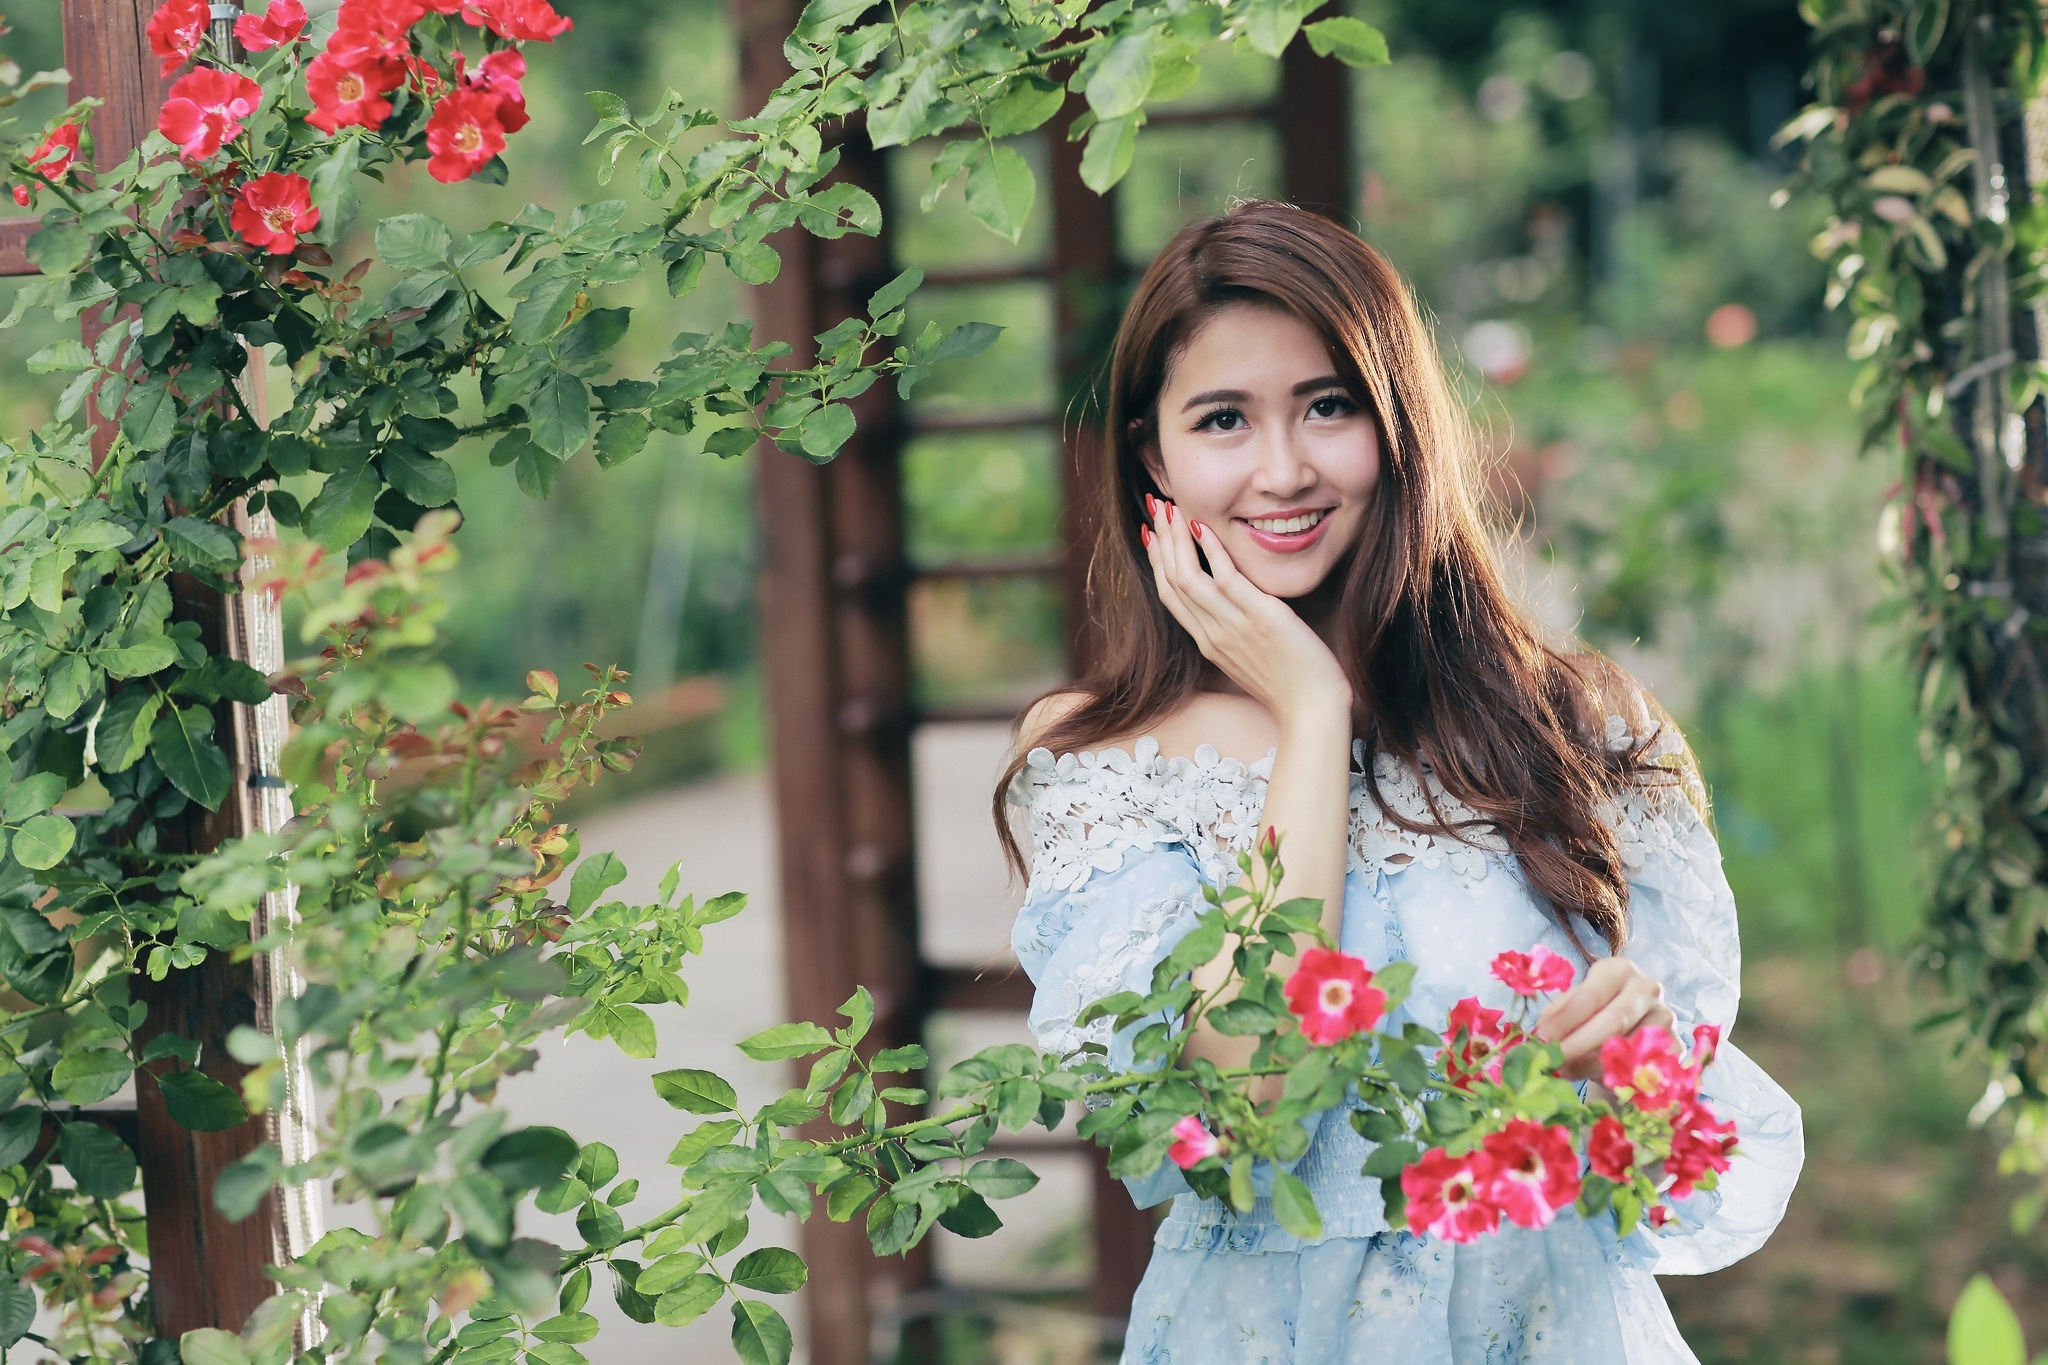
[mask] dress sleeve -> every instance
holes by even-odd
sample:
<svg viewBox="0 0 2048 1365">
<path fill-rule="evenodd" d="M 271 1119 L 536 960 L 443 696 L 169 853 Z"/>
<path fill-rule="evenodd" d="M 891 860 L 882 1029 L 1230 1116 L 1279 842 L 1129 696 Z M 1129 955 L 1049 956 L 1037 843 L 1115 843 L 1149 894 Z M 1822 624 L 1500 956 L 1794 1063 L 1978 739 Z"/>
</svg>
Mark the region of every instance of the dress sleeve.
<svg viewBox="0 0 2048 1365">
<path fill-rule="evenodd" d="M 1013 928 L 1012 947 L 1035 988 L 1028 1023 L 1040 1049 L 1064 1057 L 1093 1042 L 1106 1048 L 1111 1069 L 1127 1069 L 1133 1064 L 1133 1040 L 1142 1023 L 1113 1034 L 1109 1019 L 1078 1027 L 1076 1018 L 1090 1003 L 1123 990 L 1148 990 L 1153 969 L 1193 927 L 1206 906 L 1203 870 L 1180 829 L 1137 791 L 1118 785 L 1129 774 L 1113 767 L 1076 767 L 1072 758 L 1034 749 L 1012 799 L 1030 812 L 1032 863 L 1027 897 Z M 1150 1176 L 1125 1181 L 1141 1208 L 1189 1190 L 1179 1171 L 1168 1163 Z"/>
<path fill-rule="evenodd" d="M 1736 909 L 1705 809 L 1705 793 L 1680 739 L 1666 721 L 1649 757 L 1674 772 L 1674 783 L 1640 789 L 1623 799 L 1617 823 L 1631 886 L 1629 940 L 1623 952 L 1661 983 L 1683 1039 L 1701 1022 L 1720 1025 L 1724 1040 L 1702 1078 L 1701 1095 L 1717 1115 L 1737 1125 L 1738 1151 L 1716 1187 L 1675 1202 L 1678 1219 L 1660 1233 L 1645 1228 L 1628 1239 L 1638 1262 L 1657 1274 L 1701 1274 L 1725 1267 L 1758 1249 L 1780 1222 L 1804 1162 L 1800 1108 L 1788 1093 L 1727 1038 L 1735 1022 L 1740 988 L 1740 951 Z M 1633 725 L 1619 717 L 1608 720 L 1610 746 L 1631 745 L 1647 716 Z"/>
</svg>

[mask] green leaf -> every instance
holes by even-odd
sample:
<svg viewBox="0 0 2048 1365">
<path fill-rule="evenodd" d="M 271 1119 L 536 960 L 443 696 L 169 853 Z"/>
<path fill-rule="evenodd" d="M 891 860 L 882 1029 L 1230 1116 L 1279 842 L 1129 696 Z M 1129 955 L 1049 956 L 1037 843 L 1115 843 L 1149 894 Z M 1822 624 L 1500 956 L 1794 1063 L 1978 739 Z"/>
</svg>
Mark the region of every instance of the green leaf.
<svg viewBox="0 0 2048 1365">
<path fill-rule="evenodd" d="M 0 1352 L 22 1338 L 33 1325 L 36 1309 L 36 1299 L 33 1290 L 26 1284 L 17 1280 L 0 1281 Z"/>
<path fill-rule="evenodd" d="M 24 1105 L 12 1109 L 0 1118 L 0 1170 L 20 1164 L 31 1154 L 40 1135 L 44 1111 L 40 1106 Z"/>
<path fill-rule="evenodd" d="M 867 304 L 867 312 L 870 319 L 877 320 L 903 306 L 923 281 L 925 272 L 914 266 L 904 271 L 872 295 Z"/>
<path fill-rule="evenodd" d="M 382 456 L 383 474 L 391 485 L 413 502 L 428 508 L 442 507 L 455 499 L 457 492 L 457 479 L 453 467 L 440 457 L 405 445 L 396 445 L 386 449 Z"/>
<path fill-rule="evenodd" d="M 1132 113 L 1116 119 L 1098 121 L 1089 132 L 1081 163 L 1081 175 L 1085 186 L 1099 194 L 1105 193 L 1117 184 L 1129 170 L 1133 157 L 1137 132 L 1143 118 L 1142 113 Z"/>
<path fill-rule="evenodd" d="M 779 272 L 781 262 L 779 253 L 764 242 L 737 244 L 726 249 L 724 255 L 729 270 L 742 284 L 761 285 L 771 282 Z"/>
<path fill-rule="evenodd" d="M 658 1096 L 673 1107 L 697 1114 L 715 1114 L 735 1111 L 738 1098 L 733 1087 L 723 1079 L 706 1070 L 677 1069 L 656 1073 L 652 1079 Z"/>
<path fill-rule="evenodd" d="M 99 769 L 107 774 L 127 771 L 147 750 L 152 725 L 165 701 L 160 694 L 137 687 L 119 692 L 108 701 L 96 728 L 95 741 Z"/>
<path fill-rule="evenodd" d="M 530 1329 L 539 1340 L 552 1342 L 579 1343 L 593 1339 L 600 1331 L 600 1323 L 595 1316 L 581 1311 L 561 1314 L 538 1323 Z"/>
<path fill-rule="evenodd" d="M 1003 1224 L 1000 1217 L 980 1194 L 970 1190 L 960 1196 L 959 1200 L 938 1216 L 939 1225 L 956 1235 L 972 1239 L 989 1236 L 1002 1228 Z"/>
<path fill-rule="evenodd" d="M 1090 76 L 1085 91 L 1087 102 L 1099 120 L 1114 120 L 1133 113 L 1141 108 L 1152 84 L 1154 59 L 1159 33 L 1156 28 L 1149 28 L 1118 38 Z"/>
<path fill-rule="evenodd" d="M 567 911 L 573 917 L 580 916 L 592 906 L 603 892 L 625 880 L 628 870 L 615 854 L 607 851 L 588 856 L 579 861 L 572 876 Z"/>
<path fill-rule="evenodd" d="M 90 368 L 93 364 L 92 355 L 80 341 L 68 338 L 45 345 L 27 359 L 26 368 L 29 373 L 41 374 L 76 371 Z"/>
<path fill-rule="evenodd" d="M 198 1328 L 186 1332 L 180 1337 L 178 1359 L 185 1365 L 251 1365 L 251 1357 L 238 1337 L 232 1333 L 216 1328 Z"/>
<path fill-rule="evenodd" d="M 92 237 L 75 223 L 52 222 L 43 226 L 30 237 L 25 246 L 25 256 L 46 275 L 65 275 L 77 270 L 90 254 Z"/>
<path fill-rule="evenodd" d="M 1349 16 L 1339 16 L 1308 24 L 1303 31 L 1312 50 L 1319 56 L 1333 56 L 1351 67 L 1368 68 L 1389 64 L 1390 55 L 1383 32 L 1363 21 Z"/>
<path fill-rule="evenodd" d="M 343 550 L 362 537 L 370 524 L 381 482 L 374 466 L 366 459 L 330 473 L 325 482 L 301 513 L 300 529 L 330 551 Z"/>
<path fill-rule="evenodd" d="M 231 530 L 216 523 L 182 515 L 165 524 L 162 534 L 167 547 L 175 557 L 208 568 L 228 570 L 238 564 L 241 558 L 238 539 Z"/>
<path fill-rule="evenodd" d="M 320 210 L 320 220 L 314 236 L 322 243 L 336 243 L 351 226 L 360 202 L 355 182 L 358 159 L 358 142 L 351 137 L 335 140 L 329 153 L 315 161 L 308 175 L 312 204 Z"/>
<path fill-rule="evenodd" d="M 983 122 L 984 131 L 993 138 L 1010 137 L 1035 130 L 1056 115 L 1064 103 L 1066 90 L 1060 83 L 1036 77 L 1014 78 L 1003 95 L 990 106 Z"/>
<path fill-rule="evenodd" d="M 1288 1172 L 1275 1170 L 1272 1197 L 1275 1215 L 1284 1229 L 1293 1235 L 1307 1239 L 1321 1237 L 1323 1224 L 1313 1198 L 1304 1182 Z"/>
<path fill-rule="evenodd" d="M 169 443 L 175 430 L 177 405 L 166 377 L 154 375 L 131 389 L 120 418 L 121 432 L 137 450 L 147 453 L 159 452 Z"/>
<path fill-rule="evenodd" d="M 253 1215 L 280 1174 L 282 1164 L 277 1149 L 266 1143 L 224 1169 L 216 1181 L 213 1193 L 214 1206 L 228 1221 L 239 1222 Z"/>
<path fill-rule="evenodd" d="M 67 788 L 66 780 L 55 772 L 39 772 L 19 781 L 6 790 L 4 800 L 0 800 L 0 818 L 10 822 L 19 822 L 34 814 L 51 809 L 62 797 Z"/>
<path fill-rule="evenodd" d="M 854 432 L 856 423 L 851 407 L 842 403 L 833 403 L 805 417 L 800 430 L 800 444 L 804 453 L 815 462 L 824 463 L 833 458 Z"/>
<path fill-rule="evenodd" d="M 574 1139 L 558 1127 L 536 1126 L 516 1130 L 499 1137 L 485 1151 L 481 1159 L 482 1167 L 510 1190 L 537 1189 L 552 1183 L 577 1164 L 581 1152 Z"/>
<path fill-rule="evenodd" d="M 870 5 L 870 0 L 809 0 L 798 19 L 793 36 L 801 42 L 816 44 L 835 35 L 853 23 Z"/>
<path fill-rule="evenodd" d="M 1019 241 L 1035 199 L 1035 178 L 1030 167 L 1021 154 L 1007 144 L 980 144 L 978 156 L 969 164 L 966 189 L 966 202 L 971 213 L 991 231 L 1013 243 Z"/>
<path fill-rule="evenodd" d="M 817 1024 L 806 1022 L 781 1023 L 739 1042 L 738 1047 L 746 1055 L 756 1060 L 780 1060 L 808 1055 L 834 1045 L 831 1035 Z"/>
<path fill-rule="evenodd" d="M 1949 1365 L 2025 1365 L 2026 1359 L 2023 1333 L 2018 1317 L 1991 1280 L 1980 1272 L 1967 1283 L 1952 1312 L 1947 1335 L 1947 1356 Z"/>
<path fill-rule="evenodd" d="M 133 1154 L 116 1134 L 96 1124 L 81 1121 L 62 1124 L 59 1132 L 58 1157 L 81 1192 L 93 1198 L 113 1199 L 125 1194 L 134 1186 L 138 1166 Z"/>
<path fill-rule="evenodd" d="M 1315 6 L 1295 0 L 1251 0 L 1246 9 L 1243 36 L 1256 51 L 1270 58 L 1279 59 L 1298 31 L 1303 12 Z"/>
<path fill-rule="evenodd" d="M 945 335 L 928 359 L 934 362 L 952 359 L 970 358 L 987 349 L 1003 331 L 1003 327 L 983 322 L 968 322 L 955 327 Z"/>
<path fill-rule="evenodd" d="M 51 1080 L 61 1096 L 75 1105 L 96 1103 L 114 1094 L 126 1083 L 135 1068 L 127 1052 L 108 1048 L 91 1048 L 73 1051 L 64 1056 L 52 1071 Z"/>
<path fill-rule="evenodd" d="M 987 1198 L 1001 1199 L 1019 1196 L 1031 1190 L 1039 1182 L 1039 1177 L 1021 1162 L 1010 1158 L 997 1158 L 978 1162 L 967 1171 L 966 1179 L 970 1189 Z"/>
<path fill-rule="evenodd" d="M 758 1300 L 736 1299 L 732 1308 L 734 1320 L 731 1337 L 734 1346 L 745 1365 L 789 1365 L 793 1344 L 790 1330 L 776 1309 Z"/>
<path fill-rule="evenodd" d="M 806 1263 L 795 1252 L 775 1247 L 763 1247 L 748 1253 L 734 1266 L 730 1278 L 734 1287 L 758 1292 L 781 1294 L 792 1293 L 801 1288 L 807 1279 Z"/>
<path fill-rule="evenodd" d="M 704 1256 L 685 1251 L 665 1256 L 644 1268 L 635 1281 L 635 1289 L 644 1295 L 658 1297 L 681 1285 L 705 1264 Z M 646 1247 L 647 1255 L 657 1254 L 657 1239 L 650 1239 Z"/>
<path fill-rule="evenodd" d="M 559 459 L 566 459 L 582 447 L 590 437 L 592 426 L 590 394 L 583 381 L 575 375 L 555 370 L 544 378 L 525 400 L 530 420 L 530 432 L 534 445 Z"/>
<path fill-rule="evenodd" d="M 609 416 L 598 429 L 595 444 L 595 456 L 601 466 L 611 468 L 620 465 L 643 449 L 651 433 L 652 425 L 647 415 L 634 412 L 621 412 Z"/>
<path fill-rule="evenodd" d="M 650 1016 L 635 1004 L 621 1004 L 602 1007 L 598 1012 L 606 1032 L 626 1055 L 647 1060 L 655 1056 L 658 1044 L 656 1029 Z"/>
<path fill-rule="evenodd" d="M 13 856 L 23 867 L 36 872 L 56 866 L 73 848 L 76 831 L 69 819 L 55 813 L 43 813 L 30 818 L 15 831 L 13 837 Z"/>
<path fill-rule="evenodd" d="M 725 1287 L 717 1277 L 707 1274 L 696 1274 L 676 1287 L 661 1293 L 656 1303 L 655 1321 L 665 1326 L 680 1327 L 696 1320 L 723 1296 Z"/>
<path fill-rule="evenodd" d="M 375 232 L 375 253 L 392 269 L 402 274 L 416 273 L 445 263 L 453 251 L 454 241 L 449 230 L 441 221 L 426 214 L 410 213 L 391 216 L 380 221 Z"/>
<path fill-rule="evenodd" d="M 110 647 L 94 651 L 91 662 L 115 679 L 128 679 L 149 676 L 179 661 L 180 653 L 175 643 L 168 635 L 150 636 L 130 645 Z M 142 698 L 154 695 L 145 690 L 135 689 L 133 693 L 139 705 Z M 99 731 L 104 734 L 107 718 L 103 712 Z"/>
<path fill-rule="evenodd" d="M 156 1077 L 172 1120 L 188 1130 L 203 1132 L 225 1131 L 247 1121 L 248 1113 L 241 1098 L 235 1090 L 203 1072 L 196 1070 L 179 1070 Z"/>
<path fill-rule="evenodd" d="M 166 707 L 151 729 L 150 753 L 172 784 L 190 799 L 210 810 L 218 809 L 230 790 L 233 772 L 227 756 L 213 740 L 214 718 L 205 708 Z"/>
</svg>

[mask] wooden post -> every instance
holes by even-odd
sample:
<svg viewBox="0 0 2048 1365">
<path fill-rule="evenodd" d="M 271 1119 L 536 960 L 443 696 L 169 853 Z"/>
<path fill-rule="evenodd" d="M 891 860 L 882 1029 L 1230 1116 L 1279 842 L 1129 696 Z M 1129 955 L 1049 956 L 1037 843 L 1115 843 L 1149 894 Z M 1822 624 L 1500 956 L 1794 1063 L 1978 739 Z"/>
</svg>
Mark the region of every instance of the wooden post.
<svg viewBox="0 0 2048 1365">
<path fill-rule="evenodd" d="M 286 1223 L 273 1199 L 242 1224 L 229 1223 L 213 1210 L 211 1195 L 217 1173 L 264 1140 L 264 1124 L 252 1122 L 225 1133 L 194 1133 L 171 1122 L 157 1085 L 139 1079 L 134 1126 L 147 1213 L 157 1334 L 170 1339 L 199 1326 L 236 1330 L 274 1289 L 263 1268 L 308 1241 L 313 1227 L 304 1206 Z M 97 166 L 107 168 L 126 158 L 153 129 L 168 87 L 145 37 L 153 0 L 63 0 L 64 53 L 76 96 L 96 96 L 104 102 L 91 118 Z M 267 1024 L 274 973 L 216 955 L 197 969 L 173 973 L 161 984 L 137 975 L 133 994 L 150 1007 L 136 1045 L 171 1030 L 202 1042 L 204 1070 L 234 1087 L 246 1071 L 225 1052 L 225 1036 L 237 1023 Z M 252 791 L 250 777 L 272 770 L 283 736 L 282 700 L 276 698 L 257 709 L 227 703 L 216 709 L 216 723 L 236 764 L 236 792 L 216 813 L 193 808 L 180 828 L 163 830 L 167 851 L 205 851 L 254 828 L 273 827 L 286 817 L 281 792 Z M 206 648 L 274 669 L 279 633 L 274 609 L 263 598 L 225 597 L 184 576 L 172 577 L 175 615 L 199 623 Z M 34 273 L 19 250 L 32 227 L 14 227 L 0 236 L 0 273 Z M 302 1107 L 275 1134 L 299 1160 L 306 1154 Z M 112 441 L 112 425 L 101 423 L 92 434 L 95 458 L 103 458 Z M 89 345 L 109 323 L 97 311 L 83 321 Z"/>
<path fill-rule="evenodd" d="M 923 1006 L 911 850 L 909 646 L 898 466 L 901 431 L 893 385 L 878 385 L 854 401 L 859 430 L 833 463 L 820 468 L 765 444 L 754 458 L 764 546 L 758 584 L 772 779 L 779 846 L 790 1017 L 829 1022 L 857 985 L 866 984 L 876 999 L 872 1046 L 907 1044 L 919 1035 Z M 824 242 L 793 228 L 774 240 L 784 262 L 777 280 L 754 290 L 757 342 L 781 339 L 795 348 L 790 365 L 811 364 L 815 334 L 860 311 L 868 295 L 893 275 L 886 241 L 855 235 Z M 925 1254 L 886 1264 L 872 1257 L 862 1222 L 832 1223 L 819 1214 L 804 1226 L 809 1276 L 810 1359 L 817 1365 L 867 1365 L 877 1287 L 901 1288 L 924 1279 Z M 741 104 L 756 108 L 789 73 L 781 48 L 800 8 L 789 0 L 734 0 L 741 47 Z M 845 133 L 838 178 L 856 182 L 887 203 L 883 161 L 856 126 Z"/>
<path fill-rule="evenodd" d="M 1283 54 L 1280 86 L 1274 112 L 1281 151 L 1284 191 L 1289 200 L 1355 229 L 1359 218 L 1353 151 L 1349 69 L 1336 59 L 1316 56 L 1303 37 L 1297 36 Z"/>
</svg>

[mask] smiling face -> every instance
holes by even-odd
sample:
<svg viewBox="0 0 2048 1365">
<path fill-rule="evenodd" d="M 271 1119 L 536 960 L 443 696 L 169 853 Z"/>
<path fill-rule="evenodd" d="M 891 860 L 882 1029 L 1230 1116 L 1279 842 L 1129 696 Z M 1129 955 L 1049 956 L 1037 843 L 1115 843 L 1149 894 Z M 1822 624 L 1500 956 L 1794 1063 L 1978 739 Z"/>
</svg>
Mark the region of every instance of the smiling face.
<svg viewBox="0 0 2048 1365">
<path fill-rule="evenodd" d="M 1147 465 L 1161 490 L 1183 514 L 1216 530 L 1235 565 L 1261 590 L 1284 599 L 1303 598 L 1320 586 L 1356 543 L 1382 467 L 1375 421 L 1353 401 L 1318 334 L 1291 313 L 1259 303 L 1225 305 L 1208 316 L 1175 358 L 1158 401 L 1156 447 L 1147 452 Z"/>
</svg>

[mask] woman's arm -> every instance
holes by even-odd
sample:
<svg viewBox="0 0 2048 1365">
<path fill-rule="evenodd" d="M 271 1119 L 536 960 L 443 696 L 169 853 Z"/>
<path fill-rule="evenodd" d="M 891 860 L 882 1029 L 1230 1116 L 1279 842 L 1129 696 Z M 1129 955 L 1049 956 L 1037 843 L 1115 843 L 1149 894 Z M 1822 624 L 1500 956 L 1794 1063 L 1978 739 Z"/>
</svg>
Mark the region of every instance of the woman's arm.
<svg viewBox="0 0 2048 1365">
<path fill-rule="evenodd" d="M 1279 898 L 1309 897 L 1323 902 L 1322 922 L 1334 941 L 1341 933 L 1348 854 L 1352 693 L 1348 678 L 1331 650 L 1287 603 L 1261 591 L 1238 571 L 1214 534 L 1174 513 L 1170 504 L 1157 504 L 1148 551 L 1163 603 L 1194 638 L 1206 658 L 1275 717 L 1279 731 L 1278 751 L 1267 789 L 1263 823 L 1280 837 L 1283 867 Z M 1244 1065 L 1256 1044 L 1252 1039 L 1223 1036 L 1203 1027 L 1189 1041 L 1189 1051 L 1222 1066 Z M 1219 959 L 1194 973 L 1196 988 L 1210 991 L 1229 976 L 1228 959 Z M 1271 968 L 1283 977 L 1292 972 L 1292 962 L 1281 958 Z M 1195 550 L 1198 543 L 1211 568 L 1205 573 Z M 1277 1077 L 1267 1087 L 1277 1094 Z"/>
</svg>

